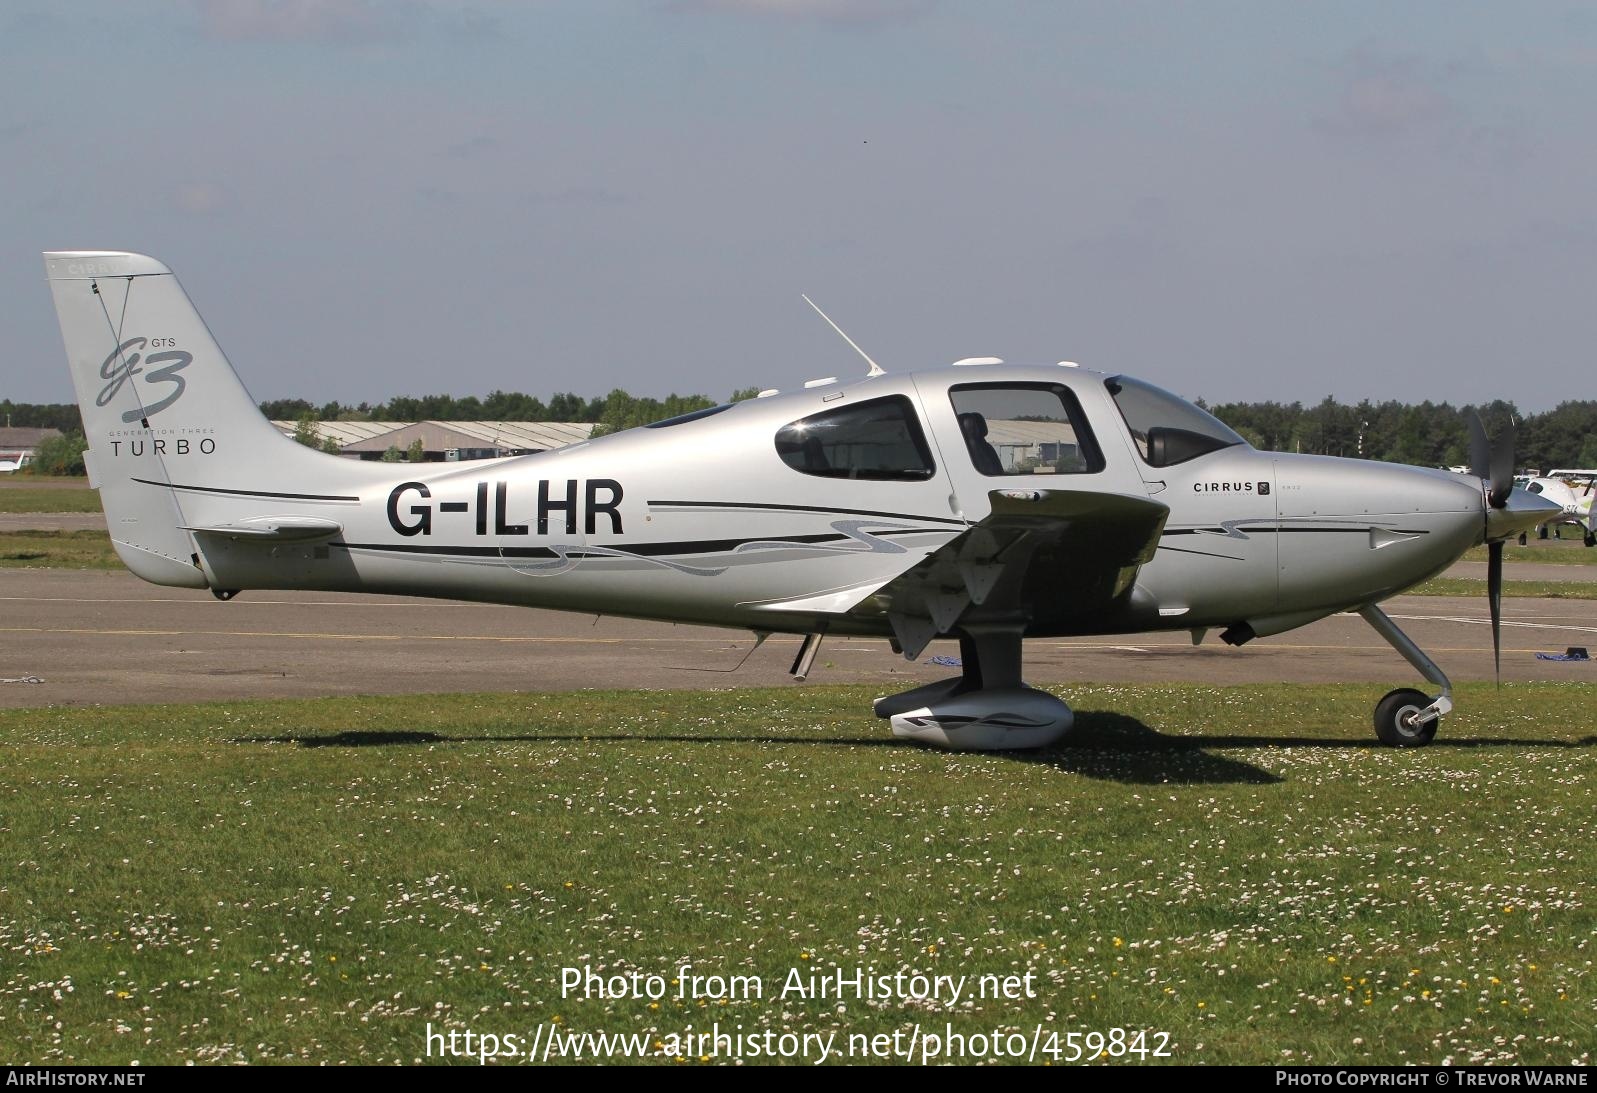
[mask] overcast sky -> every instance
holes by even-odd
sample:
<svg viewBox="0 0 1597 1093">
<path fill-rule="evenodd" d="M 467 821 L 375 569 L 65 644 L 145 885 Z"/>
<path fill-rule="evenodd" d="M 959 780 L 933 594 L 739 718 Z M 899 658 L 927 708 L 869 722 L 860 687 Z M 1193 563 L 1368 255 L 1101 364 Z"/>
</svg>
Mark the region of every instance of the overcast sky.
<svg viewBox="0 0 1597 1093">
<path fill-rule="evenodd" d="M 1553 3 L 1018 3 L 921 0 L 657 0 L 520 4 L 319 0 L 106 3 L 10 1 L 0 6 L 0 311 L 0 398 L 65 402 L 72 397 L 38 251 L 71 248 L 144 250 L 173 267 L 255 397 L 355 401 L 434 392 L 712 393 L 864 373 L 864 365 L 798 298 L 809 294 L 888 370 L 922 368 L 977 354 L 1125 371 L 1209 400 L 1516 399 L 1526 410 L 1597 395 L 1597 6 Z"/>
</svg>

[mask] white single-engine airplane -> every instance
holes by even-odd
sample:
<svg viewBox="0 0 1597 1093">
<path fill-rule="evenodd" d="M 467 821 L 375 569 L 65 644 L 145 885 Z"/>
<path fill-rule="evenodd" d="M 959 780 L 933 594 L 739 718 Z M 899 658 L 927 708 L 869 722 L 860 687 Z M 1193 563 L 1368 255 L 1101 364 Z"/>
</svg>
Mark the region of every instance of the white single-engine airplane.
<svg viewBox="0 0 1597 1093">
<path fill-rule="evenodd" d="M 1547 539 L 1551 528 L 1555 537 L 1561 537 L 1561 527 L 1571 525 L 1582 530 L 1585 547 L 1597 547 L 1597 499 L 1597 472 L 1583 472 L 1555 470 L 1544 477 L 1531 477 L 1524 482 L 1524 489 L 1558 506 L 1560 511 L 1538 527 L 1539 538 Z"/>
<path fill-rule="evenodd" d="M 264 420 L 170 270 L 149 256 L 110 252 L 47 252 L 44 259 L 90 446 L 86 457 L 119 557 L 144 580 L 232 597 L 244 589 L 315 589 L 468 599 L 806 635 L 792 671 L 807 674 L 822 634 L 877 635 L 914 660 L 934 637 L 958 637 L 963 674 L 875 702 L 897 736 L 958 749 L 1038 748 L 1061 737 L 1073 720 L 1066 703 L 1022 683 L 1022 637 L 1218 629 L 1230 645 L 1291 630 L 1337 612 L 1355 609 L 1440 692 L 1393 690 L 1375 708 L 1375 732 L 1389 745 L 1426 744 L 1451 706 L 1449 680 L 1380 609 L 1379 602 L 1443 570 L 1472 545 L 1490 542 L 1489 594 L 1497 639 L 1503 540 L 1548 518 L 1556 506 L 1512 486 L 1511 439 L 1492 448 L 1475 420 L 1471 476 L 1348 459 L 1259 452 L 1210 414 L 1150 384 L 1069 366 L 1017 367 L 981 357 L 965 367 L 865 377 L 717 407 L 542 454 L 455 464 L 402 465 L 348 461 L 293 443 Z"/>
</svg>

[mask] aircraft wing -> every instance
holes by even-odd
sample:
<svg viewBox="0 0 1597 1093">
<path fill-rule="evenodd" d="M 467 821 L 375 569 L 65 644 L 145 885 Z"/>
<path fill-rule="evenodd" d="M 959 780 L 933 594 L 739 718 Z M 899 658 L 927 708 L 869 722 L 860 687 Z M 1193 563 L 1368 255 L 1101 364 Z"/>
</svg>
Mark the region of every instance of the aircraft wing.
<svg viewBox="0 0 1597 1093">
<path fill-rule="evenodd" d="M 1027 630 L 1055 631 L 1081 616 L 1102 616 L 1125 602 L 1139 568 L 1154 556 L 1170 508 L 1146 497 L 1084 490 L 1008 489 L 991 492 L 992 514 L 902 574 L 880 586 L 849 612 L 885 611 L 904 655 L 916 658 L 930 640 L 961 623 L 1021 624 Z"/>
</svg>

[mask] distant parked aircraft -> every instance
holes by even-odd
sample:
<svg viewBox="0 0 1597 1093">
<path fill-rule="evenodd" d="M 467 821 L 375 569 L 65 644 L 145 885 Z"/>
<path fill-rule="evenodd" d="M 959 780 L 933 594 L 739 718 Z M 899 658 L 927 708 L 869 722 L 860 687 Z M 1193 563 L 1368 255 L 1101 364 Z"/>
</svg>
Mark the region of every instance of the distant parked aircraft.
<svg viewBox="0 0 1597 1093">
<path fill-rule="evenodd" d="M 1532 477 L 1522 485 L 1526 490 L 1558 505 L 1562 511 L 1538 527 L 1539 538 L 1547 539 L 1551 528 L 1554 537 L 1561 538 L 1561 529 L 1566 526 L 1578 527 L 1584 532 L 1584 542 L 1587 547 L 1597 546 L 1597 512 L 1593 512 L 1593 502 L 1597 495 L 1597 470 L 1567 469 L 1555 469 L 1543 477 Z"/>
</svg>

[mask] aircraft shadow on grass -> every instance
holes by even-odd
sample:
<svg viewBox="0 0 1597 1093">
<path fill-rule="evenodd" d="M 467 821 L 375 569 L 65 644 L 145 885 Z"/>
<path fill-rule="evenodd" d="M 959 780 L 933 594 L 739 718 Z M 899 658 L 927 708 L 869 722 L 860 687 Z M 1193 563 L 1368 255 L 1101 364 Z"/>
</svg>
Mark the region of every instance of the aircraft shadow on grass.
<svg viewBox="0 0 1597 1093">
<path fill-rule="evenodd" d="M 1178 736 L 1161 733 L 1133 717 L 1109 711 L 1078 712 L 1074 730 L 1062 743 L 1036 751 L 984 753 L 981 758 L 1040 765 L 1097 779 L 1135 785 L 1178 784 L 1280 784 L 1288 779 L 1245 761 L 1212 753 L 1207 749 L 1326 749 L 1356 751 L 1385 751 L 1379 742 L 1349 739 L 1254 735 Z M 338 732 L 236 737 L 231 744 L 292 744 L 307 748 L 397 747 L 436 744 L 509 743 L 522 744 L 588 742 L 701 744 L 772 744 L 901 749 L 916 746 L 899 740 L 814 736 L 688 734 L 550 733 L 459 735 L 422 730 L 347 730 Z M 1453 739 L 1434 742 L 1430 747 L 1456 749 L 1499 747 L 1524 749 L 1597 747 L 1597 735 L 1574 741 L 1531 741 L 1501 738 Z"/>
</svg>

